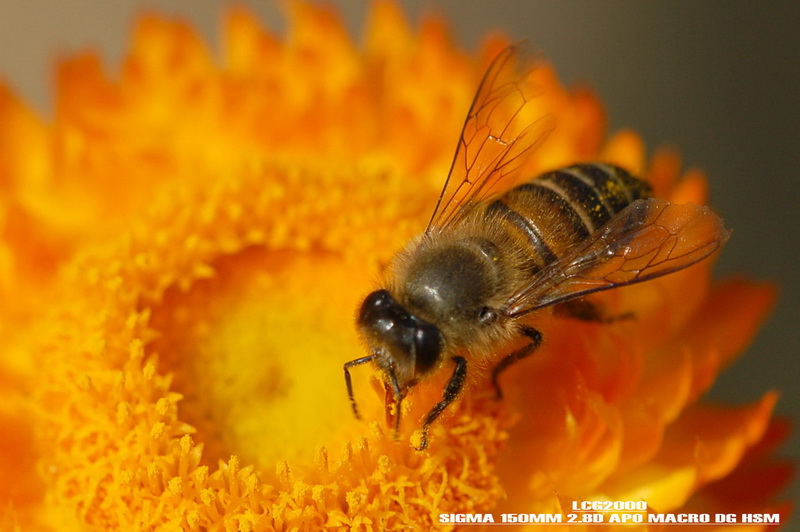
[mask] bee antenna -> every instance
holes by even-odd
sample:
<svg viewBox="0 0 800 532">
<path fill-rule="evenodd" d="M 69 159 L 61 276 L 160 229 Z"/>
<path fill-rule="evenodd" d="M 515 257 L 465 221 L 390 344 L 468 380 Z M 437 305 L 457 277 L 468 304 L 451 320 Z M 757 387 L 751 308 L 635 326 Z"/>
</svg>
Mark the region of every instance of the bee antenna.
<svg viewBox="0 0 800 532">
<path fill-rule="evenodd" d="M 344 364 L 344 371 L 345 381 L 349 398 L 355 418 L 359 420 L 361 419 L 355 399 L 352 386 L 352 382 L 350 372 L 350 368 L 372 361 L 377 356 L 376 352 L 368 356 L 352 360 Z"/>
</svg>

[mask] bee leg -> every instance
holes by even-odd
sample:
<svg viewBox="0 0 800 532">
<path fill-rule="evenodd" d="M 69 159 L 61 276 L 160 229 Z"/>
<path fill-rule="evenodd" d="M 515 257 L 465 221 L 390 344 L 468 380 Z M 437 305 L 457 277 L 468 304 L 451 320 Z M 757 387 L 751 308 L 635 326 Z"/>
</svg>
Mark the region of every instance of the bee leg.
<svg viewBox="0 0 800 532">
<path fill-rule="evenodd" d="M 453 373 L 445 388 L 443 395 L 443 399 L 432 408 L 425 418 L 422 428 L 422 435 L 420 445 L 416 450 L 421 451 L 426 450 L 428 443 L 428 432 L 430 426 L 439 416 L 456 398 L 462 389 L 466 379 L 467 371 L 467 363 L 465 358 L 457 356 L 452 358 L 455 363 L 455 368 Z"/>
<path fill-rule="evenodd" d="M 402 402 L 405 394 L 400 388 L 393 365 L 388 368 L 388 373 L 390 377 L 391 389 L 393 395 L 394 407 L 394 412 L 393 435 L 394 440 L 399 440 L 399 430 L 402 411 L 401 412 Z M 387 412 L 387 422 L 391 416 L 390 408 L 393 406 L 388 403 L 386 404 Z M 387 396 L 390 389 L 387 386 Z"/>
<path fill-rule="evenodd" d="M 503 395 L 498 379 L 500 373 L 519 360 L 526 357 L 531 354 L 534 350 L 538 348 L 542 340 L 542 334 L 537 330 L 531 327 L 526 326 L 521 329 L 521 335 L 528 337 L 531 340 L 530 343 L 511 353 L 501 360 L 494 368 L 492 374 L 492 383 L 496 392 L 497 400 L 502 399 Z"/>
<path fill-rule="evenodd" d="M 360 420 L 361 419 L 354 396 L 350 372 L 350 368 L 366 363 L 372 360 L 376 357 L 376 353 L 371 355 L 350 361 L 344 364 L 344 373 L 346 386 L 349 398 L 355 418 Z"/>
<path fill-rule="evenodd" d="M 614 316 L 609 316 L 604 313 L 602 309 L 595 304 L 583 298 L 579 298 L 557 304 L 554 308 L 556 315 L 583 321 L 603 323 L 609 323 L 634 318 L 634 313 L 628 312 Z"/>
</svg>

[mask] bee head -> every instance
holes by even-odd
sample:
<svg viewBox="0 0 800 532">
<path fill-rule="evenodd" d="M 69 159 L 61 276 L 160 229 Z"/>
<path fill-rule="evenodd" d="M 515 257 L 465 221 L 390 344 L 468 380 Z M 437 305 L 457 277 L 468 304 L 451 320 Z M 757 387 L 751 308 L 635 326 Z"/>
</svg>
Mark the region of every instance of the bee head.
<svg viewBox="0 0 800 532">
<path fill-rule="evenodd" d="M 382 289 L 373 292 L 366 297 L 360 309 L 358 317 L 358 325 L 376 356 L 375 361 L 378 366 L 389 374 L 393 373 L 401 389 L 405 390 L 413 384 L 417 377 L 435 368 L 441 356 L 444 344 L 442 334 L 437 327 L 412 315 L 394 299 L 387 290 Z"/>
</svg>

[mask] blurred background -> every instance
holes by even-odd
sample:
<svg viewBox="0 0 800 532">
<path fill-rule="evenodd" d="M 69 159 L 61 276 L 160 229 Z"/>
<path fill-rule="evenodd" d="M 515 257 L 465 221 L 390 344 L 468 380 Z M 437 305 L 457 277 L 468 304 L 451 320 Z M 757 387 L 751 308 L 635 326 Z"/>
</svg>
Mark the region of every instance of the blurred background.
<svg viewBox="0 0 800 532">
<path fill-rule="evenodd" d="M 709 174 L 713 205 L 734 231 L 718 265 L 720 276 L 744 272 L 757 279 L 774 281 L 781 288 L 777 308 L 747 353 L 720 377 L 710 397 L 731 402 L 751 402 L 769 388 L 782 391 L 778 414 L 800 420 L 800 242 L 800 25 L 800 3 L 783 1 L 756 4 L 742 1 L 662 2 L 603 1 L 522 2 L 517 0 L 476 2 L 415 0 L 402 3 L 413 25 L 423 13 L 440 12 L 450 20 L 456 40 L 471 50 L 488 30 L 501 29 L 514 39 L 528 38 L 552 61 L 565 84 L 585 82 L 593 86 L 606 106 L 612 130 L 631 127 L 642 135 L 650 151 L 665 143 L 678 147 L 686 165 L 700 167 Z M 226 3 L 208 0 L 104 3 L 86 0 L 42 0 L 35 2 L 0 2 L 0 78 L 47 117 L 53 108 L 52 75 L 55 58 L 90 47 L 100 50 L 109 72 L 117 71 L 135 15 L 147 7 L 186 18 L 216 47 L 220 14 Z M 264 25 L 281 32 L 285 19 L 277 1 L 237 0 L 259 14 Z M 349 28 L 358 40 L 368 3 L 337 1 Z M 800 439 L 796 433 L 783 453 L 800 462 Z M 790 493 L 796 502 L 800 498 L 796 481 Z"/>
</svg>

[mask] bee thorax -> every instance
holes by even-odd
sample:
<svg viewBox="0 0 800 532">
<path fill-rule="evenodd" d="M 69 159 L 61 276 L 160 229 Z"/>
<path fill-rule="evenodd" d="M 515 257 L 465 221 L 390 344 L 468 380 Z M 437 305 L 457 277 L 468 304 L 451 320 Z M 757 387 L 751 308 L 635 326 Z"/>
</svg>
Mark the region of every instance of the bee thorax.
<svg viewBox="0 0 800 532">
<path fill-rule="evenodd" d="M 485 313 L 487 302 L 491 300 L 497 291 L 499 262 L 485 248 L 491 244 L 480 239 L 466 239 L 441 246 L 433 246 L 427 249 L 420 250 L 409 264 L 401 288 L 402 295 L 411 311 L 435 323 L 444 325 L 449 322 L 468 323 L 477 323 Z"/>
</svg>

